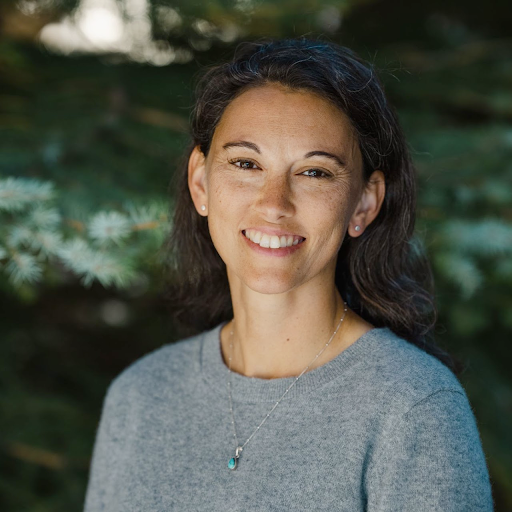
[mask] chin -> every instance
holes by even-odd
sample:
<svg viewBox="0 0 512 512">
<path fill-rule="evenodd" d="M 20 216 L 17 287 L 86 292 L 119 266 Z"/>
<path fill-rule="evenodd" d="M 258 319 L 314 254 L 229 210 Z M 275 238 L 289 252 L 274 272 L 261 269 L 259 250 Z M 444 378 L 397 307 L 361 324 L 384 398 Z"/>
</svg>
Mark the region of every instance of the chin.
<svg viewBox="0 0 512 512">
<path fill-rule="evenodd" d="M 241 281 L 249 288 L 254 291 L 263 294 L 281 294 L 289 291 L 297 286 L 297 282 L 296 282 L 290 278 L 286 278 L 282 275 L 281 279 L 274 275 L 268 275 L 268 274 L 259 278 L 258 277 L 248 278 L 246 275 Z"/>
</svg>

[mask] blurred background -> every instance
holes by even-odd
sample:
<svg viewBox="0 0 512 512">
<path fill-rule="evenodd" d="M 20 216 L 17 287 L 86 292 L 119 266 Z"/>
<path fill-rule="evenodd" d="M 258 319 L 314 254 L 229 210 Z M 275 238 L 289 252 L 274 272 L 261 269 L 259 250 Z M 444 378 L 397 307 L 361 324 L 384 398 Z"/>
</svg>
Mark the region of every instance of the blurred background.
<svg viewBox="0 0 512 512">
<path fill-rule="evenodd" d="M 165 254 L 160 247 L 172 223 L 171 212 L 174 191 L 170 183 L 187 141 L 187 122 L 192 106 L 194 80 L 203 67 L 229 58 L 239 41 L 265 37 L 311 36 L 347 45 L 375 65 L 405 130 L 418 171 L 419 200 L 416 236 L 428 253 L 434 270 L 440 316 L 436 331 L 438 343 L 468 365 L 460 378 L 473 405 L 489 467 L 497 512 L 512 510 L 512 176 L 512 7 L 509 0 L 404 2 L 400 0 L 174 0 L 1 0 L 0 13 L 0 510 L 10 511 L 82 511 L 90 458 L 105 391 L 112 378 L 141 355 L 184 336 L 171 322 L 162 297 Z"/>
</svg>

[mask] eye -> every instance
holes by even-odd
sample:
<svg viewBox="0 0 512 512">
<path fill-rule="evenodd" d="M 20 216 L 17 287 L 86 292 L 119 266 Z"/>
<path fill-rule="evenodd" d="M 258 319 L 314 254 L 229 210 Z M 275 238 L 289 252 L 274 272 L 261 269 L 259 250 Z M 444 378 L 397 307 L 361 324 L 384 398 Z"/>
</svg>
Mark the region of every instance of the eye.
<svg viewBox="0 0 512 512">
<path fill-rule="evenodd" d="M 320 169 L 310 169 L 301 174 L 308 173 L 315 173 L 311 175 L 306 175 L 308 176 L 316 178 L 329 178 L 331 175 L 328 173 Z"/>
<path fill-rule="evenodd" d="M 229 160 L 229 163 L 234 165 L 243 169 L 253 169 L 249 166 L 252 165 L 256 166 L 256 164 L 251 160 L 238 158 L 233 160 Z M 237 165 L 239 163 L 242 165 Z"/>
</svg>

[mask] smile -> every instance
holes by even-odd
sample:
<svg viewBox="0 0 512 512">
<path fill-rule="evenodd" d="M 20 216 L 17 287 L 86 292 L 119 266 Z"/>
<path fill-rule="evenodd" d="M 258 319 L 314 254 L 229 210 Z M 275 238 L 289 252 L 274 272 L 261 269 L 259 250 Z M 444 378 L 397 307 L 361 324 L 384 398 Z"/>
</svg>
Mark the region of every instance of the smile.
<svg viewBox="0 0 512 512">
<path fill-rule="evenodd" d="M 303 242 L 306 239 L 297 235 L 284 235 L 280 236 L 274 235 L 269 235 L 256 230 L 244 230 L 242 232 L 245 237 L 261 247 L 273 249 L 277 249 L 294 246 Z"/>
</svg>

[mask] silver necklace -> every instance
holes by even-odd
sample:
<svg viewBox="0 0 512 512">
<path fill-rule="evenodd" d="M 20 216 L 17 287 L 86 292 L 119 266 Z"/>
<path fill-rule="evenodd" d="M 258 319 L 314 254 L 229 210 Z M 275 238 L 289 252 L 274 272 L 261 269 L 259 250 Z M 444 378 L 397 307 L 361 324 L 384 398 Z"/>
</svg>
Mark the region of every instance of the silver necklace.
<svg viewBox="0 0 512 512">
<path fill-rule="evenodd" d="M 242 451 L 277 406 L 282 399 L 296 382 L 323 352 L 331 342 L 338 331 L 341 324 L 345 317 L 347 310 L 347 305 L 344 300 L 344 312 L 336 328 L 329 341 L 316 356 L 311 362 L 292 383 L 272 408 L 260 424 L 243 445 L 239 446 L 236 430 L 233 410 L 231 388 L 231 362 L 233 350 L 233 346 L 232 342 L 233 338 L 233 329 L 230 333 L 230 349 L 231 351 L 229 359 L 229 371 L 228 390 L 233 429 L 236 446 L 235 452 L 235 456 L 230 459 L 228 463 L 228 469 L 235 470 Z M 233 326 L 234 324 L 234 318 L 233 320 Z"/>
</svg>

